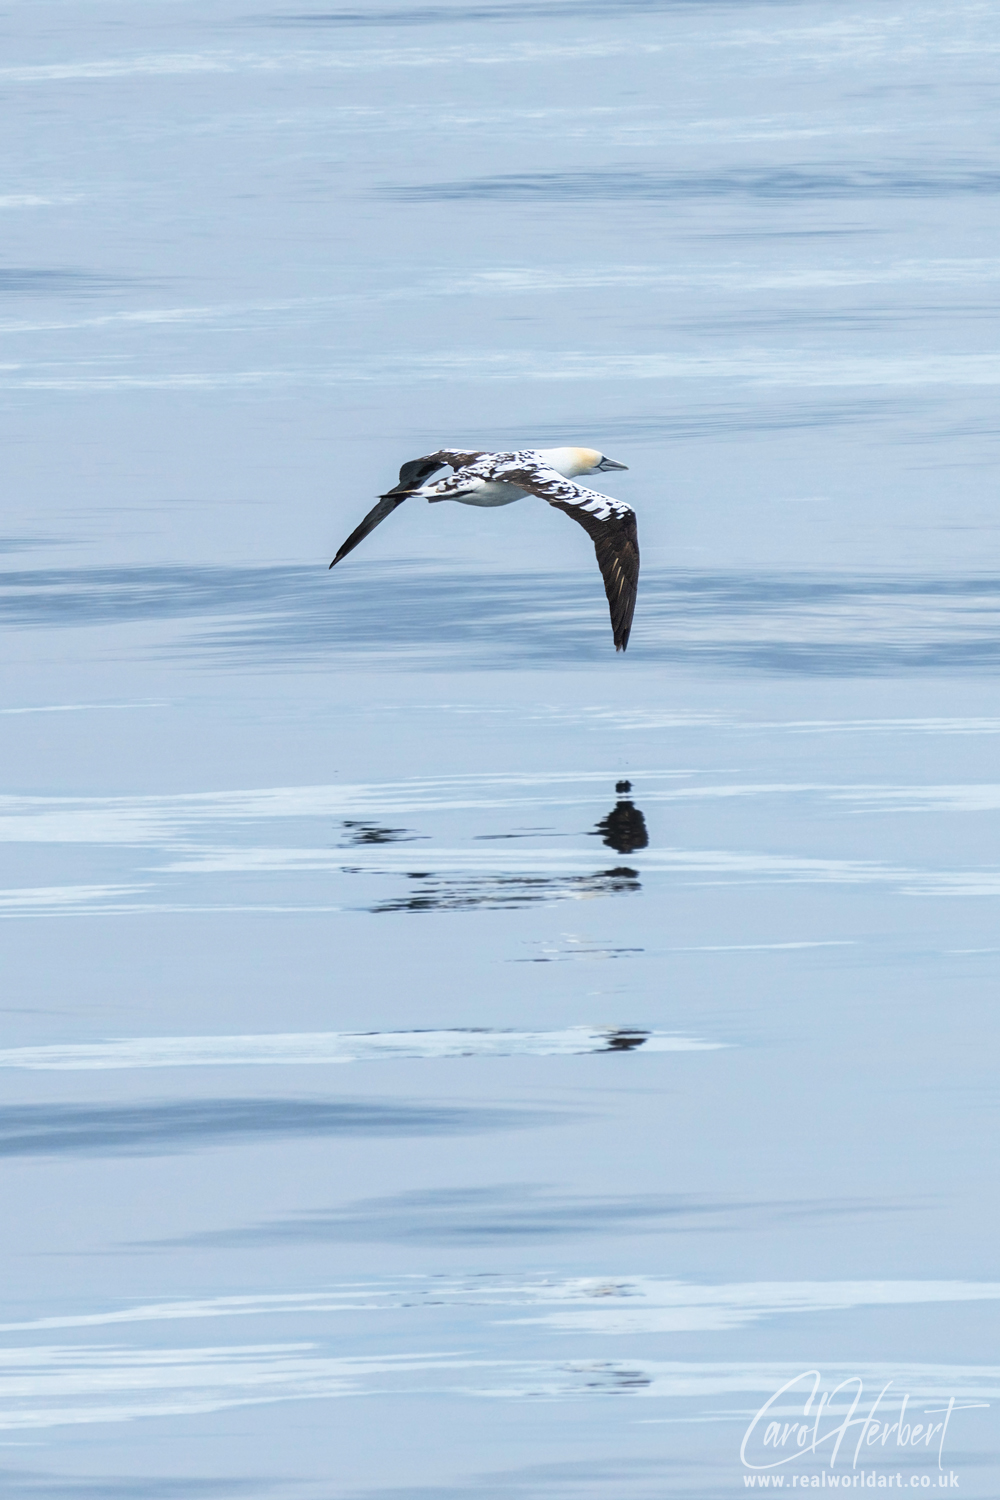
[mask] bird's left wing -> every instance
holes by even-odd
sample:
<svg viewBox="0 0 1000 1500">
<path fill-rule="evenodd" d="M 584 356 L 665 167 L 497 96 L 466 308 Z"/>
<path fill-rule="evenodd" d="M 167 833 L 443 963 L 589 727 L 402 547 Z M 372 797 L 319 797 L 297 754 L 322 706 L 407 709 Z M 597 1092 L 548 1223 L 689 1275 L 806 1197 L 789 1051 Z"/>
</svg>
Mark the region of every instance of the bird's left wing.
<svg viewBox="0 0 1000 1500">
<path fill-rule="evenodd" d="M 499 466 L 495 478 L 515 485 L 542 498 L 580 523 L 593 541 L 609 604 L 616 651 L 625 651 L 628 642 L 636 602 L 640 562 L 635 511 L 624 502 L 598 493 L 568 480 L 546 464 L 517 463 Z"/>
<path fill-rule="evenodd" d="M 484 456 L 480 451 L 443 449 L 434 453 L 404 463 L 399 470 L 399 481 L 391 490 L 380 496 L 378 502 L 367 514 L 342 545 L 329 566 L 333 567 L 347 555 L 410 495 L 413 490 L 421 485 L 446 464 L 456 470 Z"/>
<path fill-rule="evenodd" d="M 438 459 L 447 464 L 455 471 L 473 464 L 489 456 L 484 450 L 440 449 L 433 457 Z"/>
</svg>

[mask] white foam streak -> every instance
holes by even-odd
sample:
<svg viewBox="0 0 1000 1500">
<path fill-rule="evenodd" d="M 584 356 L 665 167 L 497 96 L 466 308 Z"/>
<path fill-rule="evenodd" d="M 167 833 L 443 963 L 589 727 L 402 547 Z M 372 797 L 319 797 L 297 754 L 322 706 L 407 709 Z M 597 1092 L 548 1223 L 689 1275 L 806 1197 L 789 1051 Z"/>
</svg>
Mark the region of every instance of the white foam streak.
<svg viewBox="0 0 1000 1500">
<path fill-rule="evenodd" d="M 864 811 L 895 812 L 950 812 L 975 813 L 1000 810 L 1000 784 L 961 785 L 894 787 L 848 788 L 831 793 L 833 799 L 858 804 Z"/>
<path fill-rule="evenodd" d="M 567 877 L 594 875 L 594 854 L 586 850 L 542 849 L 507 854 L 421 845 L 419 861 L 410 853 L 393 850 L 329 851 L 311 848 L 219 848 L 201 851 L 165 864 L 162 873 L 203 875 L 333 871 L 406 875 L 417 861 L 423 869 L 445 876 L 538 876 Z M 701 884 L 728 884 L 762 880 L 774 883 L 891 886 L 911 895 L 1000 895 L 1000 867 L 966 871 L 917 870 L 858 860 L 812 858 L 726 850 L 665 849 L 636 851 L 624 856 L 640 875 L 656 873 L 687 876 Z M 590 891 L 570 888 L 552 891 L 553 899 L 590 899 Z"/>
<path fill-rule="evenodd" d="M 935 355 L 822 355 L 804 351 L 758 348 L 734 349 L 720 355 L 665 352 L 649 354 L 570 352 L 541 356 L 535 354 L 443 353 L 425 355 L 421 372 L 439 379 L 466 372 L 482 379 L 592 380 L 614 378 L 642 381 L 684 379 L 735 380 L 749 385 L 806 387 L 951 385 L 988 386 L 1000 383 L 1000 353 L 951 353 Z M 391 365 L 378 373 L 388 378 L 392 373 Z"/>
<path fill-rule="evenodd" d="M 253 1316 L 289 1316 L 445 1306 L 487 1310 L 528 1309 L 539 1315 L 516 1322 L 544 1323 L 565 1331 L 630 1332 L 710 1331 L 740 1326 L 779 1315 L 845 1311 L 860 1307 L 911 1306 L 1000 1300 L 1000 1283 L 947 1280 L 903 1280 L 772 1282 L 701 1284 L 656 1276 L 559 1277 L 482 1275 L 453 1278 L 415 1274 L 392 1278 L 364 1280 L 297 1293 L 267 1293 L 142 1304 L 91 1313 L 58 1315 L 0 1325 L 0 1332 L 47 1332 L 62 1329 Z"/>
<path fill-rule="evenodd" d="M 370 1358 L 334 1356 L 320 1342 L 276 1342 L 164 1348 L 160 1340 L 154 1348 L 107 1344 L 25 1346 L 0 1349 L 0 1429 L 21 1430 L 202 1413 L 251 1404 L 408 1392 L 426 1398 L 461 1395 L 517 1400 L 609 1394 L 691 1401 L 728 1394 L 775 1392 L 804 1367 L 781 1362 L 573 1358 L 522 1361 L 472 1357 L 464 1350 L 403 1351 Z M 3 1324 L 0 1331 L 22 1333 L 241 1317 L 295 1318 L 352 1314 L 396 1314 L 440 1307 L 487 1313 L 493 1325 L 539 1323 L 562 1335 L 680 1334 L 736 1330 L 767 1318 L 835 1313 L 861 1308 L 984 1302 L 1000 1300 L 1000 1283 L 934 1281 L 752 1282 L 701 1285 L 657 1277 L 566 1278 L 477 1276 L 461 1278 L 419 1275 L 347 1283 L 317 1290 L 159 1302 Z M 885 1361 L 823 1366 L 829 1389 L 845 1378 L 860 1378 L 875 1389 L 892 1382 L 888 1409 L 904 1390 L 912 1401 L 933 1397 L 993 1400 L 1000 1396 L 1000 1369 L 989 1366 L 912 1363 L 893 1365 Z M 524 1310 L 528 1315 L 511 1320 L 495 1317 L 502 1308 Z M 674 1420 L 696 1420 L 705 1414 L 686 1408 Z"/>
<path fill-rule="evenodd" d="M 278 820 L 394 816 L 446 812 L 491 811 L 539 806 L 567 808 L 603 805 L 611 771 L 521 775 L 478 775 L 388 783 L 298 786 L 156 796 L 80 798 L 0 796 L 0 843 L 77 843 L 189 849 L 191 839 L 208 830 L 268 824 Z M 643 770 L 631 773 L 644 782 L 646 802 L 812 797 L 879 810 L 979 812 L 1000 809 L 1000 783 L 895 786 L 809 782 L 685 784 L 692 772 Z M 320 861 L 316 869 L 364 865 L 380 869 L 413 864 L 413 855 L 402 849 L 255 849 L 199 848 L 199 861 L 237 859 L 290 868 L 301 862 Z M 548 864 L 555 868 L 581 860 L 583 850 L 503 851 L 426 849 L 428 855 L 476 868 Z M 941 733 L 998 732 L 1000 721 L 933 721 L 913 727 Z M 817 732 L 896 727 L 882 722 L 875 724 L 736 725 L 743 731 L 774 727 Z M 57 711 L 89 707 L 152 707 L 156 704 L 58 705 L 48 709 L 6 710 L 15 713 Z M 643 852 L 642 860 L 687 858 L 684 851 Z M 706 850 L 704 858 L 732 858 Z"/>
<path fill-rule="evenodd" d="M 82 194 L 48 196 L 33 194 L 8 194 L 0 196 L 0 210 L 30 207 L 51 206 L 73 203 L 81 201 Z"/>
<path fill-rule="evenodd" d="M 952 1281 L 767 1282 L 702 1285 L 644 1277 L 618 1282 L 567 1282 L 547 1300 L 558 1301 L 562 1292 L 566 1305 L 533 1317 L 514 1320 L 520 1323 L 539 1323 L 568 1332 L 593 1332 L 607 1334 L 710 1332 L 741 1328 L 778 1315 L 846 1311 L 857 1307 L 930 1304 L 1000 1300 L 1000 1284 Z"/>
<path fill-rule="evenodd" d="M 397 357 L 361 356 L 327 367 L 145 373 L 85 374 L 82 365 L 65 364 L 62 372 L 41 374 L 24 365 L 4 365 L 0 389 L 77 390 L 112 391 L 132 389 L 288 389 L 336 386 L 361 382 L 408 383 L 415 379 L 490 383 L 515 381 L 572 382 L 613 379 L 639 381 L 729 381 L 749 387 L 774 388 L 915 387 L 919 386 L 990 387 L 1000 383 L 1000 354 L 954 352 L 935 355 L 823 355 L 806 351 L 771 349 L 735 349 L 723 354 L 567 352 L 506 354 L 489 350 L 451 351 Z"/>
<path fill-rule="evenodd" d="M 396 1059 L 447 1059 L 463 1057 L 564 1056 L 612 1051 L 613 1029 L 580 1026 L 545 1032 L 522 1032 L 511 1030 L 462 1029 L 369 1033 L 343 1033 L 333 1032 L 216 1036 L 124 1038 L 95 1043 L 47 1045 L 0 1050 L 0 1067 L 33 1070 L 80 1071 L 205 1066 L 264 1065 L 325 1065 Z M 653 1031 L 635 1043 L 650 1052 L 681 1052 L 717 1050 L 727 1044 Z"/>
<path fill-rule="evenodd" d="M 238 329 L 278 314 L 313 319 L 324 310 L 446 298 L 545 295 L 560 291 L 571 293 L 598 289 L 697 288 L 741 294 L 749 290 L 798 290 L 892 284 L 982 284 L 1000 280 L 1000 259 L 970 258 L 943 260 L 911 260 L 863 265 L 774 268 L 738 263 L 712 270 L 692 265 L 669 271 L 653 266 L 599 266 L 579 269 L 515 267 L 490 268 L 466 277 L 433 277 L 421 282 L 378 290 L 363 288 L 332 295 L 248 302 L 138 309 L 84 317 L 0 322 L 0 332 L 9 334 L 92 329 L 185 325 L 211 327 L 229 323 Z M 233 379 L 279 378 L 280 372 L 270 371 L 228 376 Z M 77 201 L 76 197 L 30 199 L 33 204 Z M 182 376 L 188 380 L 206 377 Z"/>
<path fill-rule="evenodd" d="M 1000 259 L 979 257 L 927 260 L 911 259 L 864 264 L 764 267 L 741 262 L 710 269 L 691 265 L 668 271 L 647 265 L 597 267 L 576 269 L 516 267 L 485 270 L 460 281 L 433 284 L 435 290 L 457 294 L 518 294 L 592 290 L 597 288 L 694 287 L 740 293 L 750 289 L 791 290 L 903 284 L 972 284 L 1000 280 Z"/>
<path fill-rule="evenodd" d="M 171 1322 L 226 1317 L 290 1315 L 380 1309 L 401 1305 L 401 1298 L 375 1282 L 367 1287 L 361 1284 L 348 1289 L 290 1294 L 263 1294 L 144 1304 L 97 1313 L 49 1316 L 27 1321 L 0 1324 L 0 1332 L 48 1332 L 61 1329 L 100 1327 L 155 1322 Z"/>
<path fill-rule="evenodd" d="M 522 807 L 536 802 L 539 790 L 578 785 L 605 788 L 617 778 L 613 771 L 490 775 L 486 774 L 383 783 L 279 787 L 159 796 L 81 798 L 0 796 L 0 842 L 57 842 L 168 846 L 201 828 L 229 824 L 248 824 L 284 818 L 320 818 Z M 606 801 L 604 796 L 578 794 L 553 800 L 546 795 L 546 805 L 584 805 Z M 650 782 L 672 781 L 691 774 L 683 771 L 639 772 Z"/>
<path fill-rule="evenodd" d="M 429 878 L 495 879 L 552 876 L 552 888 L 535 892 L 537 899 L 592 899 L 594 892 L 585 880 L 623 863 L 644 877 L 659 874 L 700 884 L 753 882 L 880 886 L 915 895 L 990 896 L 1000 895 L 1000 867 L 918 869 L 867 859 L 821 858 L 748 849 L 661 847 L 614 855 L 587 839 L 550 846 L 520 838 L 512 843 L 483 838 L 464 847 L 420 841 L 328 845 L 326 832 L 313 844 L 309 820 L 427 816 L 431 813 L 604 808 L 615 773 L 606 772 L 474 775 L 392 783 L 282 787 L 162 796 L 84 798 L 0 797 L 0 843 L 124 846 L 158 852 L 158 860 L 136 868 L 134 884 L 25 887 L 0 891 L 0 916 L 41 913 L 213 910 L 335 911 L 342 903 L 257 902 L 251 899 L 198 902 L 161 889 L 171 877 L 329 873 L 408 876 L 417 868 Z M 681 771 L 633 771 L 643 781 L 645 802 L 771 798 L 785 804 L 804 798 L 855 813 L 981 813 L 1000 810 L 1000 784 L 890 787 L 815 783 L 690 783 L 693 772 Z M 281 840 L 276 820 L 297 820 L 305 826 L 295 842 Z M 820 724 L 777 727 L 822 732 Z M 967 732 L 960 722 L 945 732 Z M 744 731 L 768 726 L 740 725 Z"/>
<path fill-rule="evenodd" d="M 322 1357 L 307 1343 L 167 1350 L 134 1350 L 96 1346 L 10 1349 L 0 1351 L 0 1430 L 18 1430 L 132 1420 L 143 1417 L 204 1413 L 248 1404 L 357 1394 L 378 1388 L 373 1377 L 386 1376 L 391 1390 L 403 1374 L 465 1368 L 464 1362 L 443 1356 L 388 1356 L 376 1359 Z"/>
<path fill-rule="evenodd" d="M 163 865 L 166 874 L 214 874 L 337 871 L 406 875 L 416 865 L 437 875 L 476 876 L 547 875 L 555 877 L 594 874 L 595 854 L 589 849 L 544 848 L 512 851 L 441 847 L 422 843 L 418 857 L 405 848 L 327 850 L 320 848 L 217 847 L 203 849 Z M 667 849 L 633 851 L 626 856 L 603 854 L 604 861 L 625 859 L 640 872 L 676 873 L 707 877 L 763 878 L 778 881 L 865 884 L 923 880 L 925 873 L 863 861 L 788 856 L 728 850 Z M 963 879 L 966 872 L 955 872 L 952 878 Z"/>
<path fill-rule="evenodd" d="M 657 44 L 583 39 L 573 43 L 554 44 L 515 42 L 499 51 L 486 51 L 476 47 L 448 46 L 439 48 L 311 49 L 266 53 L 227 51 L 187 53 L 158 53 L 0 68 L 0 84 L 39 84 L 75 81 L 110 81 L 122 78 L 261 73 L 283 74 L 411 68 L 445 68 L 457 66 L 515 66 L 552 60 L 656 53 L 663 49 Z"/>
<path fill-rule="evenodd" d="M 701 728 L 718 726 L 732 733 L 752 733 L 775 730 L 792 734 L 928 734 L 959 735 L 1000 734 L 1000 717 L 937 717 L 788 720 L 756 720 L 727 716 L 722 714 L 682 715 L 666 710 L 631 708 L 584 708 L 554 710 L 536 717 L 566 723 L 582 723 L 594 728 L 608 728 L 616 731 L 653 731 L 665 728 Z M 455 704 L 450 711 L 470 713 L 474 711 Z"/>
<path fill-rule="evenodd" d="M 160 708 L 169 706 L 162 701 L 141 701 L 137 702 L 106 703 L 92 702 L 43 705 L 4 708 L 0 708 L 0 716 L 18 716 L 45 713 L 55 713 L 103 710 Z"/>
<path fill-rule="evenodd" d="M 106 906 L 108 902 L 117 902 L 123 897 L 135 895 L 149 887 L 137 886 L 90 885 L 66 885 L 43 887 L 26 887 L 0 890 L 0 915 L 35 911 L 44 912 L 58 912 L 59 910 L 99 905 Z M 132 909 L 143 909 L 133 904 Z"/>
<path fill-rule="evenodd" d="M 9 1348 L 0 1352 L 0 1429 L 13 1431 L 205 1413 L 248 1405 L 310 1399 L 410 1393 L 426 1398 L 461 1395 L 517 1400 L 614 1394 L 636 1398 L 693 1399 L 740 1393 L 773 1393 L 803 1368 L 783 1362 L 685 1362 L 661 1360 L 495 1360 L 470 1358 L 462 1352 L 409 1353 L 369 1358 L 331 1356 L 311 1342 L 147 1350 L 98 1345 Z M 989 1401 L 1000 1397 L 1000 1367 L 921 1364 L 891 1365 L 884 1363 L 823 1366 L 828 1382 L 858 1377 L 875 1387 L 893 1381 L 914 1400 L 958 1396 Z"/>
</svg>

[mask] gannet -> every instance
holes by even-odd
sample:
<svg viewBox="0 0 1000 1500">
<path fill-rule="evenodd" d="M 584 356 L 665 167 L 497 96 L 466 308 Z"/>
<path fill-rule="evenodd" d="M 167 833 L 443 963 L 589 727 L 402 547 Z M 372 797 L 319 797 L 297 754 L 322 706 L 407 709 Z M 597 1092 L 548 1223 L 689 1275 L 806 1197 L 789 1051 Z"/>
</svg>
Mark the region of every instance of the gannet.
<svg viewBox="0 0 1000 1500">
<path fill-rule="evenodd" d="M 628 468 L 591 448 L 565 447 L 543 450 L 530 449 L 493 453 L 448 448 L 402 464 L 397 485 L 384 494 L 340 548 L 329 567 L 335 566 L 407 497 L 424 497 L 431 503 L 447 500 L 480 507 L 504 506 L 533 493 L 580 523 L 593 541 L 608 600 L 616 652 L 626 650 L 637 596 L 639 561 L 636 514 L 628 504 L 571 482 L 578 476 Z M 430 477 L 447 464 L 455 472 L 431 484 Z"/>
</svg>

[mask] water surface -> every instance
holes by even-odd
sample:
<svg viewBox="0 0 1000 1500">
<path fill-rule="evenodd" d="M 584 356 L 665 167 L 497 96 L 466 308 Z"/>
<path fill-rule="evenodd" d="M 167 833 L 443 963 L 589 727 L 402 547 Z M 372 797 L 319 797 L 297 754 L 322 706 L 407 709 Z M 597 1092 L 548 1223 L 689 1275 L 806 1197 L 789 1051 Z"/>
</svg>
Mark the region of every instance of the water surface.
<svg viewBox="0 0 1000 1500">
<path fill-rule="evenodd" d="M 5 487 L 2 551 L 0 1153 L 5 1224 L 0 1352 L 0 1489 L 13 1500 L 123 1500 L 725 1496 L 746 1489 L 739 1445 L 757 1409 L 800 1371 L 882 1400 L 888 1422 L 931 1422 L 955 1398 L 940 1470 L 986 1500 L 997 1493 L 996 934 L 1000 876 L 997 533 L 997 42 L 988 6 L 654 0 L 350 5 L 21 1 L 8 8 L 0 75 L 8 149 L 0 291 Z M 613 487 L 639 511 L 644 576 L 629 653 L 616 658 L 590 542 L 548 507 L 403 506 L 332 574 L 328 560 L 406 460 L 445 444 L 487 448 L 588 442 L 628 465 Z M 865 1447 L 867 1473 L 938 1480 L 938 1450 Z M 778 1474 L 855 1474 L 829 1444 Z"/>
</svg>

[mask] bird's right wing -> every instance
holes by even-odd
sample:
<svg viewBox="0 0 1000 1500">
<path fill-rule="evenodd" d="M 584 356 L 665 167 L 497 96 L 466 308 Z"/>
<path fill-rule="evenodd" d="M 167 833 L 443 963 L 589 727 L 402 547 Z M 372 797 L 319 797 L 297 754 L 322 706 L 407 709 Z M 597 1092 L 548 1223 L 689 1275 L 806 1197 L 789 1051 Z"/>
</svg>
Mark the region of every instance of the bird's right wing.
<svg viewBox="0 0 1000 1500">
<path fill-rule="evenodd" d="M 480 451 L 443 449 L 435 453 L 404 463 L 399 472 L 399 483 L 382 496 L 342 545 L 329 566 L 333 567 L 347 555 L 408 497 L 410 493 L 447 463 L 456 470 L 484 456 Z"/>
<path fill-rule="evenodd" d="M 628 642 L 636 602 L 640 563 L 635 512 L 627 503 L 595 492 L 566 479 L 545 463 L 523 462 L 518 454 L 518 462 L 503 464 L 496 476 L 542 498 L 580 523 L 593 541 L 609 604 L 615 649 L 624 652 Z"/>
</svg>

